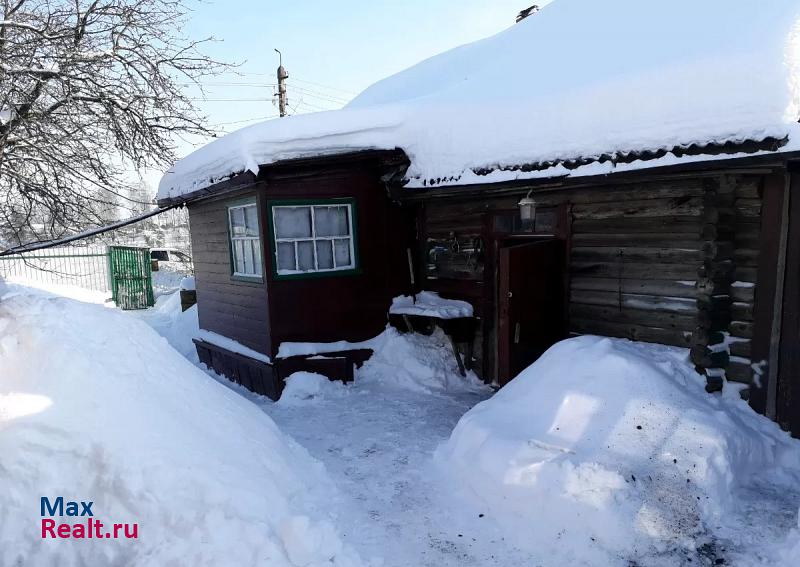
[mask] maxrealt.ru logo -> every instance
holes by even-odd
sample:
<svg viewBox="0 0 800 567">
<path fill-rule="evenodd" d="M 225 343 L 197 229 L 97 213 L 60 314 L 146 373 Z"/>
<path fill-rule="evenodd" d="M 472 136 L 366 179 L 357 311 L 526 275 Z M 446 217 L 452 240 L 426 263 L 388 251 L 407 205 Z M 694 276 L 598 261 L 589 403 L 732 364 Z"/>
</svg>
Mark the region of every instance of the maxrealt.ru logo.
<svg viewBox="0 0 800 567">
<path fill-rule="evenodd" d="M 42 539 L 52 538 L 57 539 L 106 539 L 138 539 L 138 523 L 113 523 L 105 524 L 94 517 L 93 507 L 94 501 L 66 501 L 60 496 L 51 501 L 48 497 L 41 497 L 40 505 L 42 518 L 41 523 L 41 535 Z M 66 521 L 56 521 L 53 517 L 66 518 L 80 518 L 80 520 Z"/>
</svg>

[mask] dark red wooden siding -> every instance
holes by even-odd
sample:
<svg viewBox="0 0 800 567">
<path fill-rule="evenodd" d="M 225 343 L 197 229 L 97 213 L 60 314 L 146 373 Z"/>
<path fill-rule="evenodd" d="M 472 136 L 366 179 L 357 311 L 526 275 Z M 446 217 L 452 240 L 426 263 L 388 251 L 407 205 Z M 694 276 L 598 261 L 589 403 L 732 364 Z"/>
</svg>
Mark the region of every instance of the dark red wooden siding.
<svg viewBox="0 0 800 567">
<path fill-rule="evenodd" d="M 340 340 L 359 341 L 375 336 L 385 327 L 391 299 L 400 294 L 412 292 L 406 258 L 407 234 L 414 222 L 404 222 L 407 212 L 397 204 L 391 202 L 380 179 L 381 170 L 362 163 L 354 167 L 322 171 L 304 177 L 278 176 L 279 172 L 267 181 L 265 200 L 352 198 L 356 205 L 357 246 L 359 261 L 359 273 L 344 275 L 334 274 L 304 279 L 276 279 L 272 274 L 273 257 L 268 258 L 267 263 L 273 348 L 286 341 L 325 342 Z"/>
<path fill-rule="evenodd" d="M 226 199 L 199 202 L 189 206 L 189 211 L 198 305 L 199 324 L 201 328 L 221 334 L 260 352 L 271 355 L 268 313 L 268 300 L 265 283 L 238 281 L 231 277 L 230 252 L 227 225 L 227 205 L 233 200 L 257 196 L 256 191 L 241 192 Z"/>
</svg>

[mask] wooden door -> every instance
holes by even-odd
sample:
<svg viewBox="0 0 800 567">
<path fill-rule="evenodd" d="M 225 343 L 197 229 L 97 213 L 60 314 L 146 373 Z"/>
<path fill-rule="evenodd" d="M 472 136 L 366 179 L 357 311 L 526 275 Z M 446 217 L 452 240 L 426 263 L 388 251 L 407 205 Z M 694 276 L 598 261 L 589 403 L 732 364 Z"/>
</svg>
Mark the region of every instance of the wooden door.
<svg viewBox="0 0 800 567">
<path fill-rule="evenodd" d="M 554 343 L 564 338 L 565 330 L 564 287 L 564 244 L 555 238 L 541 241 L 510 245 L 500 249 L 498 271 L 498 378 L 501 385 L 505 384 L 530 365 Z"/>
</svg>

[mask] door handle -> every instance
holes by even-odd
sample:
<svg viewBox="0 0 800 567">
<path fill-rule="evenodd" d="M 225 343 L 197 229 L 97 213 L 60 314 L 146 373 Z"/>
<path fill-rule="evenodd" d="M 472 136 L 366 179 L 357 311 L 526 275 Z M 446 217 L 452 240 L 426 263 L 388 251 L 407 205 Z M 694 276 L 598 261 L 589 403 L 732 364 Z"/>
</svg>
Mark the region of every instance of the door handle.
<svg viewBox="0 0 800 567">
<path fill-rule="evenodd" d="M 517 321 L 515 328 L 514 340 L 514 344 L 518 344 L 520 339 L 521 324 Z"/>
</svg>

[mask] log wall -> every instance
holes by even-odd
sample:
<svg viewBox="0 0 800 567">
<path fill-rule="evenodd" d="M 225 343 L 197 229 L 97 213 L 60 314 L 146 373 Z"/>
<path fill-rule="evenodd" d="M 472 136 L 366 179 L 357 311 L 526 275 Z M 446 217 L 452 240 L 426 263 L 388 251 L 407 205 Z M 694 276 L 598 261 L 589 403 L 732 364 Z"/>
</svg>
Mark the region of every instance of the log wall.
<svg viewBox="0 0 800 567">
<path fill-rule="evenodd" d="M 760 226 L 762 176 L 754 175 L 686 177 L 533 193 L 542 213 L 557 205 L 568 204 L 571 211 L 568 318 L 570 333 L 603 335 L 691 348 L 698 369 L 725 368 L 733 380 L 749 382 L 752 376 L 749 355 Z M 452 243 L 455 250 L 480 238 L 486 252 L 462 264 L 463 275 L 452 269 L 443 279 L 435 274 L 424 281 L 423 287 L 472 302 L 484 319 L 483 334 L 493 335 L 492 313 L 496 302 L 491 289 L 495 271 L 491 254 L 491 230 L 487 230 L 487 217 L 499 211 L 515 211 L 520 195 L 434 200 L 424 203 L 421 214 L 422 237 Z M 709 370 L 711 377 L 721 375 L 721 370 Z"/>
</svg>

